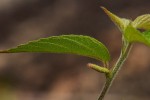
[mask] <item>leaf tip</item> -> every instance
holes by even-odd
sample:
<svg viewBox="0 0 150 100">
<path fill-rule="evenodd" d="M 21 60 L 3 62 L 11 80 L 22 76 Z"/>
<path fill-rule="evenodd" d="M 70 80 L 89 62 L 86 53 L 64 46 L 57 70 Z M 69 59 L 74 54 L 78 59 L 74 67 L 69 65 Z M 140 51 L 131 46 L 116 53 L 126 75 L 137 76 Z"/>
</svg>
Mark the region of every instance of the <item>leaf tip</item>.
<svg viewBox="0 0 150 100">
<path fill-rule="evenodd" d="M 99 7 L 107 14 L 111 13 L 105 8 L 106 7 L 101 6 Z"/>
<path fill-rule="evenodd" d="M 105 9 L 107 9 L 103 6 L 100 6 L 100 8 L 104 10 Z"/>
<path fill-rule="evenodd" d="M 87 66 L 88 68 L 92 68 L 92 63 L 88 63 Z"/>
</svg>

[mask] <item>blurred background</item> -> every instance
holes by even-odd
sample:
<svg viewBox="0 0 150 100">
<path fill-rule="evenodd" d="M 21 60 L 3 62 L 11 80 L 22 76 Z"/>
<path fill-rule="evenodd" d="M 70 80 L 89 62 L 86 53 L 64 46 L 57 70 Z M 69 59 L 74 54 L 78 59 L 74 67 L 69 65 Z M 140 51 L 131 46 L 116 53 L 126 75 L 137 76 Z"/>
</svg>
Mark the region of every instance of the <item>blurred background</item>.
<svg viewBox="0 0 150 100">
<path fill-rule="evenodd" d="M 108 47 L 112 57 L 111 62 L 111 66 L 115 63 L 118 57 L 120 52 L 121 42 L 121 34 L 115 26 L 104 13 L 99 6 L 104 6 L 114 13 L 121 17 L 125 17 L 131 19 L 133 19 L 142 14 L 150 13 L 150 0 L 0 0 L 0 49 L 6 49 L 17 45 L 21 43 L 25 43 L 30 40 L 34 40 L 43 37 L 65 34 L 79 34 L 91 36 L 101 41 Z M 19 54 L 0 54 L 0 100 L 97 100 L 98 97 L 104 83 L 105 79 L 104 75 L 87 68 L 86 64 L 89 62 L 98 64 L 102 64 L 95 60 L 89 58 L 72 55 L 59 54 L 35 53 L 23 53 Z M 150 48 L 147 47 L 141 44 L 135 44 L 130 54 L 129 59 L 125 63 L 123 67 L 116 78 L 109 92 L 106 96 L 105 100 L 150 100 L 150 52 Z"/>
</svg>

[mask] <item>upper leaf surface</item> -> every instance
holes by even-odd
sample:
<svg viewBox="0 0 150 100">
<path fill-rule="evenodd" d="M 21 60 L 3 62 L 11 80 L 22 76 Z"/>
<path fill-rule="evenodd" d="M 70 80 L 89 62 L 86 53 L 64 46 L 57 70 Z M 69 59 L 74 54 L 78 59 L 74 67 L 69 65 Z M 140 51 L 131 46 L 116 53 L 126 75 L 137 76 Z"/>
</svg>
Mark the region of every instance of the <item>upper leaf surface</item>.
<svg viewBox="0 0 150 100">
<path fill-rule="evenodd" d="M 133 26 L 134 27 L 139 29 L 143 29 L 148 30 L 150 29 L 150 14 L 144 14 L 146 15 L 142 15 L 138 17 L 134 20 L 132 24 Z"/>
<path fill-rule="evenodd" d="M 47 38 L 43 38 L 39 40 L 28 42 L 30 43 L 20 45 L 14 48 L 13 48 L 6 50 L 0 51 L 0 53 L 11 53 L 28 52 L 41 52 L 56 53 L 60 53 L 75 54 L 89 57 L 94 58 L 98 60 L 107 61 L 111 58 L 110 57 L 109 53 L 107 49 L 102 43 L 97 40 L 93 38 L 88 36 L 76 35 L 63 35 L 59 36 L 54 36 Z"/>
<path fill-rule="evenodd" d="M 126 40 L 130 42 L 130 43 L 135 42 L 139 42 L 147 45 L 150 46 L 150 43 L 146 37 L 145 35 L 144 37 L 144 34 L 143 34 L 132 26 L 130 25 L 126 28 L 124 36 Z M 146 35 L 146 32 L 145 34 Z"/>
<path fill-rule="evenodd" d="M 104 11 L 114 23 L 122 32 L 124 32 L 126 28 L 130 23 L 131 21 L 127 19 L 123 18 L 121 18 L 110 12 L 110 11 L 103 7 L 101 7 Z"/>
<path fill-rule="evenodd" d="M 143 32 L 142 34 L 147 40 L 150 45 L 150 30 L 147 31 Z"/>
</svg>

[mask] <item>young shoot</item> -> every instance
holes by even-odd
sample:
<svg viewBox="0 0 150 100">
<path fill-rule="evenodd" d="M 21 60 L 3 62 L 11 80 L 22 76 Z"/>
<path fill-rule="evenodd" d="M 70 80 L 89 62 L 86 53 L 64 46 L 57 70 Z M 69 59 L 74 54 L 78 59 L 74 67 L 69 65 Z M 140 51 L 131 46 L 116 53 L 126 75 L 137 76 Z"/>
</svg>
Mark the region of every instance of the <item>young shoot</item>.
<svg viewBox="0 0 150 100">
<path fill-rule="evenodd" d="M 97 71 L 101 73 L 101 74 L 105 74 L 106 80 L 105 84 L 102 90 L 98 99 L 99 100 L 103 100 L 106 94 L 115 78 L 115 77 L 121 68 L 123 64 L 127 58 L 133 44 L 139 42 L 137 43 L 142 43 L 150 47 L 150 14 L 141 15 L 134 20 L 133 21 L 125 18 L 121 18 L 107 10 L 106 8 L 102 7 L 101 7 L 103 10 L 117 27 L 118 27 L 122 34 L 122 45 L 121 52 L 120 56 L 117 61 L 113 66 L 109 66 L 110 58 L 112 59 L 110 56 L 109 52 L 105 45 L 96 39 L 88 36 L 78 35 L 66 35 L 54 36 L 46 38 L 42 38 L 38 40 L 31 41 L 25 44 L 22 44 L 16 47 L 5 50 L 1 50 L 0 53 L 19 53 L 26 52 L 30 53 L 34 52 L 45 53 L 55 53 L 74 54 L 89 57 L 97 60 L 103 62 L 102 66 L 90 63 L 88 63 L 88 67 Z M 143 32 L 139 31 L 139 29 L 145 30 Z"/>
</svg>

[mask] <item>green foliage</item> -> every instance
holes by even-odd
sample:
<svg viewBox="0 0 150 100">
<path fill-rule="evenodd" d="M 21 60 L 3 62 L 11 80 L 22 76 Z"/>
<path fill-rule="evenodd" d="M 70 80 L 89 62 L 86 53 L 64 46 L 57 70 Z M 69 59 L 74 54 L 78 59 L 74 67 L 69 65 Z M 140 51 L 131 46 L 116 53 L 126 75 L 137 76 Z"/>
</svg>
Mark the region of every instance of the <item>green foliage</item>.
<svg viewBox="0 0 150 100">
<path fill-rule="evenodd" d="M 130 19 L 121 18 L 107 10 L 106 8 L 102 7 L 102 8 L 104 11 L 109 17 L 118 27 L 122 32 L 125 40 L 126 41 L 130 42 L 128 43 L 133 43 L 137 42 L 142 43 L 148 46 L 150 46 L 150 40 L 149 31 L 143 33 L 138 30 L 139 29 L 149 30 L 150 28 L 150 14 L 148 14 L 142 15 L 138 17 L 133 21 L 129 20 Z"/>
<path fill-rule="evenodd" d="M 93 58 L 104 62 L 104 67 L 89 63 L 88 66 L 93 69 L 101 73 L 105 73 L 106 79 L 105 85 L 98 100 L 103 100 L 104 97 L 116 75 L 122 66 L 128 55 L 132 46 L 131 45 L 136 42 L 142 43 L 148 46 L 150 46 L 150 14 L 148 14 L 142 15 L 138 17 L 133 21 L 129 20 L 130 19 L 121 18 L 114 14 L 110 12 L 110 11 L 103 7 L 101 7 L 104 11 L 118 28 L 119 28 L 122 33 L 122 39 L 123 43 L 121 52 L 120 56 L 115 64 L 111 70 L 108 63 L 110 59 L 110 57 L 109 52 L 105 46 L 100 42 L 92 37 L 79 35 L 69 35 L 53 36 L 48 38 L 44 38 L 34 41 L 29 42 L 25 44 L 20 45 L 14 48 L 9 49 L 0 51 L 0 53 L 12 53 L 29 52 L 56 53 L 75 54 Z M 144 32 L 142 32 L 137 29 L 144 29 Z"/>
<path fill-rule="evenodd" d="M 115 64 L 112 70 L 110 72 L 108 77 L 106 74 L 106 82 L 104 88 L 103 88 L 98 100 L 103 100 L 104 97 L 112 83 L 112 82 L 122 66 L 124 62 L 128 56 L 129 53 L 132 46 L 131 45 L 136 42 L 139 42 L 144 44 L 150 46 L 150 31 L 146 31 L 150 29 L 150 14 L 143 15 L 138 17 L 133 21 L 129 20 L 130 19 L 121 18 L 112 13 L 105 8 L 103 6 L 102 8 L 104 11 L 109 17 L 117 27 L 121 30 L 122 34 L 122 41 L 123 43 L 120 56 L 118 59 L 118 60 Z M 141 32 L 137 29 L 142 29 L 146 30 L 145 32 Z M 97 70 L 97 66 L 93 68 L 95 68 L 95 70 Z M 101 70 L 100 72 L 102 72 Z"/>
<path fill-rule="evenodd" d="M 1 53 L 11 53 L 28 52 L 41 52 L 58 53 L 64 53 L 75 54 L 89 57 L 104 61 L 104 62 L 109 61 L 110 57 L 109 53 L 107 49 L 102 43 L 97 40 L 93 38 L 88 36 L 76 35 L 64 35 L 60 36 L 54 36 L 47 38 L 43 38 L 39 40 L 28 42 L 30 43 L 19 45 L 18 47 L 14 48 L 12 48 L 8 50 L 1 51 Z"/>
<path fill-rule="evenodd" d="M 110 12 L 110 11 L 103 7 L 101 7 L 104 11 L 109 17 L 118 28 L 123 32 L 124 32 L 124 31 L 131 21 L 129 19 L 121 18 Z"/>
<path fill-rule="evenodd" d="M 134 27 L 140 29 L 150 30 L 150 14 L 144 14 L 146 15 L 142 15 L 138 17 L 134 20 L 132 24 L 133 26 Z"/>
<path fill-rule="evenodd" d="M 149 46 L 150 46 L 150 41 L 148 41 L 147 36 L 142 34 L 141 32 L 134 28 L 132 27 L 134 26 L 129 25 L 126 29 L 124 35 L 125 39 L 129 42 L 131 43 L 136 42 L 143 43 Z M 145 32 L 145 34 L 146 34 L 146 33 Z"/>
<path fill-rule="evenodd" d="M 144 32 L 141 34 L 145 37 L 149 44 L 150 44 L 150 30 Z"/>
</svg>

